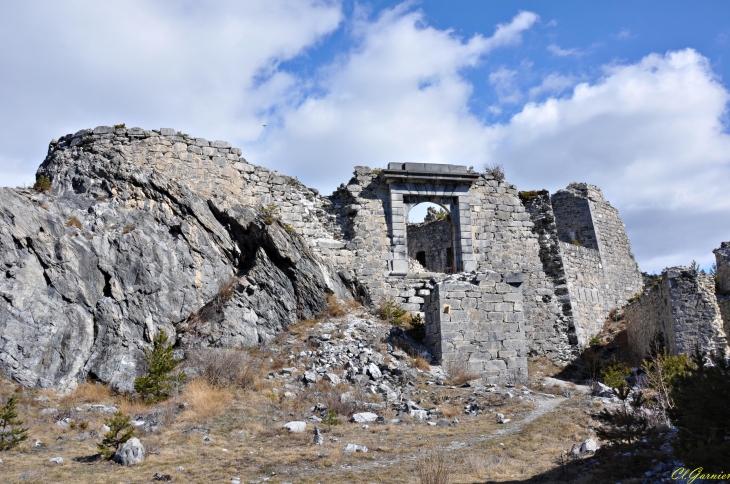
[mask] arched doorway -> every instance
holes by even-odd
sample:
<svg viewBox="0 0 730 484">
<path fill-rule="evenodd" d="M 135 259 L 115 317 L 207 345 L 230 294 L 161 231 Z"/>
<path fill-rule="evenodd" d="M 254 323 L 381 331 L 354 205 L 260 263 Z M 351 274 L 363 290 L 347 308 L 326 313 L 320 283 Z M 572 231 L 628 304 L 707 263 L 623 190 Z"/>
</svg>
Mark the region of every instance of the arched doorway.
<svg viewBox="0 0 730 484">
<path fill-rule="evenodd" d="M 456 272 L 454 253 L 454 222 L 449 209 L 441 205 L 429 202 L 423 202 L 411 207 L 407 214 L 406 237 L 409 269 L 409 273 L 422 273 L 426 272 L 447 273 L 452 273 Z"/>
</svg>

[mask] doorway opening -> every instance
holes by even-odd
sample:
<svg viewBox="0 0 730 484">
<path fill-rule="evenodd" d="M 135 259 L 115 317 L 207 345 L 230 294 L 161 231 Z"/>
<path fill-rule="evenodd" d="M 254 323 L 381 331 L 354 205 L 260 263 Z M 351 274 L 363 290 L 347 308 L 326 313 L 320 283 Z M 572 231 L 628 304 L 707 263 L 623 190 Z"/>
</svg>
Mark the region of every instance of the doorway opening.
<svg viewBox="0 0 730 484">
<path fill-rule="evenodd" d="M 406 233 L 409 273 L 435 272 L 440 273 L 454 273 L 456 269 L 454 257 L 454 232 L 452 216 L 448 210 L 441 206 L 430 202 L 423 202 L 413 207 L 409 212 Z"/>
</svg>

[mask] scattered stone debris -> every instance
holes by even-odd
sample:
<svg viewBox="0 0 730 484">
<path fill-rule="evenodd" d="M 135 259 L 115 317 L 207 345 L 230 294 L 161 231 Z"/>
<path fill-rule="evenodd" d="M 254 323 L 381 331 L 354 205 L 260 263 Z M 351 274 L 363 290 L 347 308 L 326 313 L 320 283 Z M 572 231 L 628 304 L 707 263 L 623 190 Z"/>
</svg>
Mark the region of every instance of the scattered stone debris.
<svg viewBox="0 0 730 484">
<path fill-rule="evenodd" d="M 363 446 L 355 444 L 347 444 L 343 451 L 345 453 L 351 453 L 355 452 L 366 453 L 368 452 L 368 448 L 365 446 Z"/>
</svg>

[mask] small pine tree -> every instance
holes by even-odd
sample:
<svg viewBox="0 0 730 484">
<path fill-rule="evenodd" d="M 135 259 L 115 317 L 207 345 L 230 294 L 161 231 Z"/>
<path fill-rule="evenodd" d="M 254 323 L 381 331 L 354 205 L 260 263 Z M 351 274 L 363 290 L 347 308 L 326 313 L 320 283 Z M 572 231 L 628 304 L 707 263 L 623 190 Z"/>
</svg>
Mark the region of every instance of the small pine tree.
<svg viewBox="0 0 730 484">
<path fill-rule="evenodd" d="M 0 451 L 8 450 L 14 447 L 23 441 L 27 439 L 27 433 L 28 429 L 19 427 L 24 423 L 17 419 L 17 412 L 16 408 L 18 395 L 12 395 L 7 401 L 0 411 Z"/>
<path fill-rule="evenodd" d="M 186 377 L 185 373 L 181 372 L 176 375 L 172 375 L 172 371 L 181 363 L 173 357 L 173 343 L 167 343 L 168 337 L 164 331 L 159 331 L 155 337 L 153 343 L 153 349 L 145 351 L 145 360 L 148 365 L 147 375 L 135 379 L 134 386 L 136 392 L 148 403 L 152 403 L 168 399 L 174 384 L 184 382 Z"/>
<path fill-rule="evenodd" d="M 102 442 L 96 445 L 100 453 L 107 459 L 111 459 L 118 448 L 134 436 L 135 428 L 131 423 L 131 417 L 120 412 L 116 412 L 112 417 L 105 419 L 105 424 L 111 429 L 105 433 Z"/>
<path fill-rule="evenodd" d="M 615 390 L 622 403 L 621 407 L 613 411 L 606 409 L 593 417 L 604 422 L 606 425 L 596 430 L 596 435 L 603 440 L 608 441 L 615 447 L 625 443 L 629 446 L 644 437 L 647 433 L 649 423 L 641 408 L 647 403 L 642 392 L 635 393 L 629 398 L 631 391 L 626 383 L 622 382 Z"/>
<path fill-rule="evenodd" d="M 675 376 L 671 382 L 671 394 L 674 404 L 668 411 L 669 416 L 678 429 L 677 439 L 673 445 L 676 454 L 688 466 L 702 466 L 706 469 L 715 472 L 723 470 L 727 464 L 730 453 L 730 362 L 722 355 L 704 355 L 696 348 L 691 361 L 687 364 L 684 372 Z"/>
</svg>

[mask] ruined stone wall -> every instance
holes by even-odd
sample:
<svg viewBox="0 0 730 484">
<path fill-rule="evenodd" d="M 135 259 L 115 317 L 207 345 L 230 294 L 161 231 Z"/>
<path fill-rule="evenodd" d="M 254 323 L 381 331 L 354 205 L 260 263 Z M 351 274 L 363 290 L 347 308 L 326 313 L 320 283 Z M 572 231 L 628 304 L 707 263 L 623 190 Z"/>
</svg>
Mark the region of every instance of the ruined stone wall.
<svg viewBox="0 0 730 484">
<path fill-rule="evenodd" d="M 575 243 L 581 246 L 598 250 L 598 242 L 594 226 L 593 217 L 589 200 L 570 189 L 560 190 L 552 196 L 552 205 L 556 220 L 556 227 L 558 239 L 563 242 L 568 243 Z"/>
<path fill-rule="evenodd" d="M 674 333 L 674 327 L 670 301 L 669 285 L 659 280 L 648 286 L 639 298 L 624 308 L 624 315 L 627 326 L 627 334 L 632 362 L 637 365 L 644 359 L 651 349 L 651 341 L 657 334 L 661 335 L 665 347 L 673 354 L 677 354 Z"/>
<path fill-rule="evenodd" d="M 691 354 L 697 344 L 701 351 L 727 350 L 726 335 L 715 295 L 713 276 L 681 266 L 666 269 L 662 272 L 661 279 L 645 290 L 640 297 L 625 309 L 630 352 L 637 361 L 644 357 L 649 350 L 649 343 L 656 332 L 663 333 L 666 348 L 674 355 L 682 353 Z"/>
<path fill-rule="evenodd" d="M 564 190 L 560 190 L 551 196 L 555 220 L 555 232 L 552 237 L 557 238 L 569 290 L 576 336 L 580 346 L 585 345 L 591 336 L 598 333 L 611 309 L 623 306 L 626 300 L 642 290 L 643 283 L 640 271 L 632 253 L 629 239 L 617 211 L 604 199 L 601 191 L 595 186 L 583 183 L 573 183 Z"/>
<path fill-rule="evenodd" d="M 567 342 L 571 345 L 570 348 L 576 355 L 578 350 L 576 331 L 573 316 L 573 308 L 568 283 L 568 278 L 563 260 L 563 254 L 557 232 L 556 218 L 552 207 L 550 195 L 547 190 L 522 192 L 520 197 L 534 224 L 532 230 L 537 237 L 539 248 L 539 256 L 546 276 L 552 285 L 552 296 L 542 296 L 553 298 L 561 311 L 556 324 L 559 334 L 567 336 Z"/>
<path fill-rule="evenodd" d="M 426 301 L 426 342 L 437 360 L 445 364 L 463 365 L 468 370 L 479 372 L 492 381 L 519 380 L 527 377 L 527 347 L 523 300 L 521 289 L 523 274 L 504 274 L 488 271 L 455 276 L 436 285 Z"/>
<path fill-rule="evenodd" d="M 453 259 L 452 220 L 448 217 L 441 220 L 436 220 L 430 222 L 407 224 L 407 235 L 408 257 L 416 261 L 418 252 L 424 252 L 425 258 L 425 264 L 421 264 L 431 272 L 444 273 L 449 273 L 453 272 Z M 449 263 L 448 253 L 448 249 L 451 249 L 451 263 Z"/>
<path fill-rule="evenodd" d="M 597 250 L 560 241 L 559 245 L 567 278 L 568 288 L 572 305 L 572 313 L 576 322 L 575 334 L 581 347 L 588 343 L 590 337 L 599 333 L 602 328 L 609 310 L 603 295 L 605 288 L 605 282 L 601 265 L 601 256 Z"/>
<path fill-rule="evenodd" d="M 523 273 L 525 278 L 523 290 L 527 338 L 530 353 L 544 355 L 557 363 L 568 362 L 574 354 L 574 348 L 570 342 L 560 302 L 556 296 L 554 283 L 546 275 L 540 256 L 540 246 L 537 235 L 533 233 L 534 223 L 520 200 L 516 186 L 503 181 L 498 181 L 484 175 L 472 188 L 470 195 L 472 202 L 471 213 L 474 236 L 474 257 L 480 270 L 490 270 L 507 273 Z"/>
<path fill-rule="evenodd" d="M 716 257 L 716 275 L 717 279 L 716 286 L 717 300 L 724 326 L 725 334 L 730 337 L 730 242 L 722 242 L 720 248 L 712 250 Z"/>
</svg>

